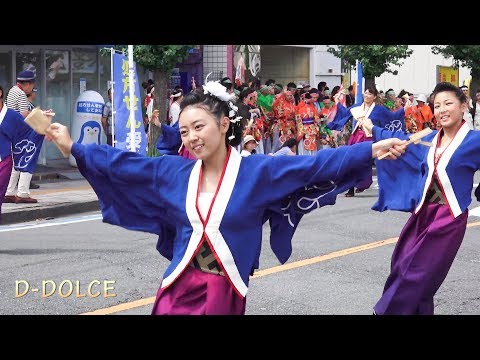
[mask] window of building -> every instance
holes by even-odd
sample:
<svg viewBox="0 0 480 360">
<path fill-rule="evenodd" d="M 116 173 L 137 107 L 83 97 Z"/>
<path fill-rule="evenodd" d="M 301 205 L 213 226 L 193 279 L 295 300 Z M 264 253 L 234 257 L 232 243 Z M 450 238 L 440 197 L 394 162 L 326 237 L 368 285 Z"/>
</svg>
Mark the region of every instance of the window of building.
<svg viewBox="0 0 480 360">
<path fill-rule="evenodd" d="M 72 68 L 73 82 L 72 86 L 73 102 L 74 104 L 80 93 L 81 78 L 86 84 L 86 90 L 90 90 L 99 91 L 99 79 L 97 63 L 97 49 L 74 49 L 72 52 Z"/>
<path fill-rule="evenodd" d="M 71 127 L 71 112 L 70 79 L 70 55 L 69 51 L 45 50 L 45 83 L 46 87 L 45 108 L 54 110 L 55 114 L 54 121 L 61 123 L 69 128 Z M 62 158 L 61 153 L 53 143 L 45 142 L 42 148 L 45 148 L 47 159 Z"/>
<path fill-rule="evenodd" d="M 0 84 L 3 88 L 5 92 L 4 96 L 6 96 L 6 92 L 13 86 L 12 71 L 12 51 L 7 51 L 5 52 L 0 52 Z"/>
</svg>

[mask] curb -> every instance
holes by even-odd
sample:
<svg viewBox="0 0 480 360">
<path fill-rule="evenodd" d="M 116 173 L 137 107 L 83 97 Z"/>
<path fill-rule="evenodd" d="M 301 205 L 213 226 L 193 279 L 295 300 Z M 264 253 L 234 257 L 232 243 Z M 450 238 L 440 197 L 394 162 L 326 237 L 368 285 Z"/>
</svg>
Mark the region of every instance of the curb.
<svg viewBox="0 0 480 360">
<path fill-rule="evenodd" d="M 84 212 L 96 211 L 100 210 L 100 206 L 98 200 L 79 203 L 62 204 L 49 207 L 42 207 L 30 209 L 22 209 L 17 211 L 2 213 L 2 220 L 1 225 L 13 224 L 38 220 L 41 219 L 53 218 L 68 215 L 76 214 Z"/>
<path fill-rule="evenodd" d="M 65 170 L 67 171 L 59 171 L 51 173 L 36 173 L 32 174 L 32 181 L 47 181 L 63 179 L 68 179 L 68 176 L 64 175 L 66 174 L 70 174 L 74 175 L 80 173 L 77 171 Z"/>
</svg>

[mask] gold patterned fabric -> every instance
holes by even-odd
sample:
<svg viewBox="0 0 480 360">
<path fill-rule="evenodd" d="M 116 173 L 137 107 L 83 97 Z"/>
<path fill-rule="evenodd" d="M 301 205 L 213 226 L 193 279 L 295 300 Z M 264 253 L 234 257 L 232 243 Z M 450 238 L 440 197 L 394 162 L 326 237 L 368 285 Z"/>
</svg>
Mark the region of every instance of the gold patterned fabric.
<svg viewBox="0 0 480 360">
<path fill-rule="evenodd" d="M 441 204 L 446 204 L 446 201 L 439 185 L 436 176 L 434 176 L 434 179 L 432 184 L 430 188 L 427 193 L 427 198 L 429 202 L 431 202 Z"/>
<path fill-rule="evenodd" d="M 189 265 L 204 272 L 218 275 L 225 276 L 224 272 L 215 258 L 211 249 L 207 242 L 203 241 L 196 255 L 193 259 Z"/>
</svg>

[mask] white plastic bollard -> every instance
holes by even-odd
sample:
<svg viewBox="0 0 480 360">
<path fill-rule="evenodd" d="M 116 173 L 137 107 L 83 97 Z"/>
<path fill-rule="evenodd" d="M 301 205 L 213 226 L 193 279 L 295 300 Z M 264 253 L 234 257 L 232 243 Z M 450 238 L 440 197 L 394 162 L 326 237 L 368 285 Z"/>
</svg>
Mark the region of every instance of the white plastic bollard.
<svg viewBox="0 0 480 360">
<path fill-rule="evenodd" d="M 85 144 L 95 143 L 97 144 L 106 143 L 106 139 L 101 122 L 103 108 L 105 104 L 103 97 L 98 92 L 91 90 L 87 90 L 80 94 L 75 105 L 75 111 L 71 128 L 71 137 L 74 142 Z M 75 158 L 71 155 L 69 157 L 69 162 L 71 166 L 77 166 Z"/>
</svg>

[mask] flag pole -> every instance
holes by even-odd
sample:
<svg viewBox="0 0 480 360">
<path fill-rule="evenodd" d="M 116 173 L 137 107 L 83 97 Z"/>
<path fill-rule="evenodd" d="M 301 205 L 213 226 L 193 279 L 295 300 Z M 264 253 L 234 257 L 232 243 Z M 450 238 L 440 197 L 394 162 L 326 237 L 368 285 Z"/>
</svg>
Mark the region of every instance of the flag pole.
<svg viewBox="0 0 480 360">
<path fill-rule="evenodd" d="M 358 60 L 356 60 L 357 81 L 356 88 L 356 103 L 362 102 L 363 100 L 363 68 L 362 63 Z"/>
<path fill-rule="evenodd" d="M 114 47 L 110 48 L 111 56 L 111 77 L 110 88 L 112 111 L 111 119 L 112 135 L 112 145 L 114 148 L 116 143 L 115 136 L 115 130 L 114 125 L 115 123 L 114 118 L 115 114 L 114 99 L 114 67 L 113 63 L 114 53 Z"/>
<path fill-rule="evenodd" d="M 129 116 L 130 122 L 130 151 L 136 152 L 135 131 L 135 123 L 134 95 L 135 97 L 134 88 L 135 84 L 134 83 L 134 75 L 133 52 L 133 45 L 128 45 L 128 51 L 129 73 L 129 92 L 130 112 Z"/>
</svg>

